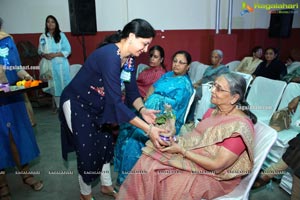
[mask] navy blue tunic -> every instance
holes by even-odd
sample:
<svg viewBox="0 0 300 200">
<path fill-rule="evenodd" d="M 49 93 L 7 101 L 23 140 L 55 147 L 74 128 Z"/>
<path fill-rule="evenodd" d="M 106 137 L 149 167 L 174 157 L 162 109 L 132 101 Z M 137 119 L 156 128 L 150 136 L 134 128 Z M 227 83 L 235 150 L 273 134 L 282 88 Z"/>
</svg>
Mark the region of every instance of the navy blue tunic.
<svg viewBox="0 0 300 200">
<path fill-rule="evenodd" d="M 68 128 L 62 111 L 60 111 L 61 128 L 62 152 L 65 160 L 68 152 L 76 151 L 78 172 L 86 183 L 92 182 L 100 175 L 103 164 L 110 161 L 113 155 L 112 138 L 108 124 L 128 122 L 136 116 L 131 109 L 126 106 L 122 100 L 121 81 L 120 77 L 121 71 L 121 59 L 118 51 L 118 47 L 114 44 L 109 44 L 94 51 L 88 58 L 80 70 L 69 84 L 63 91 L 61 96 L 60 109 L 65 101 L 70 100 L 71 106 L 71 118 L 73 134 Z M 140 96 L 135 78 L 135 70 L 131 76 L 131 81 L 125 84 L 126 100 L 130 106 Z"/>
</svg>

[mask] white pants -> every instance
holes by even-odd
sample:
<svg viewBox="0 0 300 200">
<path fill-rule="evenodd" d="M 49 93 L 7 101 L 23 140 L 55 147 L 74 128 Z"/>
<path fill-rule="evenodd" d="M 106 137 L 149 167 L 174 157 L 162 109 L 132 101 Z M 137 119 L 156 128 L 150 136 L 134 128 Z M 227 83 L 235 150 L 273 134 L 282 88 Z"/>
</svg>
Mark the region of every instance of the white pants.
<svg viewBox="0 0 300 200">
<path fill-rule="evenodd" d="M 101 185 L 106 186 L 111 186 L 112 184 L 110 167 L 110 163 L 105 163 L 102 168 L 101 179 Z M 71 116 L 71 111 L 70 100 L 67 101 L 63 103 L 63 110 L 67 124 L 72 133 Z M 87 195 L 91 194 L 92 190 L 92 186 L 90 184 L 86 184 L 83 180 L 81 175 L 79 174 L 78 176 L 80 189 L 80 193 L 84 195 Z"/>
</svg>

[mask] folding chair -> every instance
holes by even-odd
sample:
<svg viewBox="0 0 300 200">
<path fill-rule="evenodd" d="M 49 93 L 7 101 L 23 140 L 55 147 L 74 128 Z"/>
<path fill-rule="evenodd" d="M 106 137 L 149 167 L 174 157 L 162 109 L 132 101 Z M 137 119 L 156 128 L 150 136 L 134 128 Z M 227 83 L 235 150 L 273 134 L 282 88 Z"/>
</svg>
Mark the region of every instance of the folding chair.
<svg viewBox="0 0 300 200">
<path fill-rule="evenodd" d="M 138 65 L 137 68 L 136 75 L 136 79 L 137 79 L 139 74 L 143 71 L 149 68 L 149 66 L 145 64 L 142 64 L 142 63 Z"/>
<path fill-rule="evenodd" d="M 235 71 L 236 67 L 237 68 L 241 61 L 237 60 L 233 61 L 232 61 L 226 64 L 226 65 L 230 70 L 231 71 Z"/>
<path fill-rule="evenodd" d="M 202 79 L 203 75 L 205 71 L 208 66 L 208 65 L 203 64 L 197 61 L 193 61 L 190 65 L 190 68 L 188 72 L 190 78 L 193 84 L 194 83 L 198 81 L 198 80 Z"/>
<path fill-rule="evenodd" d="M 276 110 L 278 106 L 284 90 L 287 84 L 286 82 L 277 80 L 274 80 L 259 76 L 255 78 L 252 84 L 246 99 L 250 106 L 250 110 L 256 115 L 259 120 L 267 124 L 269 124 L 269 119 L 270 121 L 272 115 Z"/>
<path fill-rule="evenodd" d="M 190 98 L 188 106 L 186 110 L 186 112 L 184 118 L 184 125 L 186 121 L 186 119 L 187 117 L 190 109 L 195 97 L 196 91 L 197 90 L 193 89 L 193 93 L 191 97 Z"/>
</svg>

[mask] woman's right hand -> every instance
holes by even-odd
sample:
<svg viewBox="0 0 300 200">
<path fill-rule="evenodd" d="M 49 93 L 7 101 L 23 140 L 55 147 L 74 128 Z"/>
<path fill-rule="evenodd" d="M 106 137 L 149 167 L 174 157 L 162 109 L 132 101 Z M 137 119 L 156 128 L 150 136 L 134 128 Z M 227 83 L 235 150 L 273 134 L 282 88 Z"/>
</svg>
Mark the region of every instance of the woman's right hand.
<svg viewBox="0 0 300 200">
<path fill-rule="evenodd" d="M 161 149 L 165 147 L 165 146 L 169 146 L 169 144 L 165 142 L 161 139 L 159 135 L 161 134 L 159 133 L 165 133 L 169 132 L 167 130 L 156 127 L 153 126 L 151 129 L 150 133 L 149 131 L 148 134 L 150 139 L 153 144 L 157 149 Z"/>
</svg>

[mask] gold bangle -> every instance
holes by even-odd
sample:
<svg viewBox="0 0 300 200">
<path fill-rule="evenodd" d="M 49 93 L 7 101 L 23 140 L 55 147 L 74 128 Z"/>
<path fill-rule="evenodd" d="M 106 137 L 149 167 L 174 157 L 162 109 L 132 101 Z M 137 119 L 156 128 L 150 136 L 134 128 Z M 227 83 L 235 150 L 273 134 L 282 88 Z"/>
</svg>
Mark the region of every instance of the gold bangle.
<svg viewBox="0 0 300 200">
<path fill-rule="evenodd" d="M 150 136 L 151 131 L 153 126 L 153 124 L 150 124 L 149 127 L 149 129 L 146 133 L 146 135 Z"/>
</svg>

